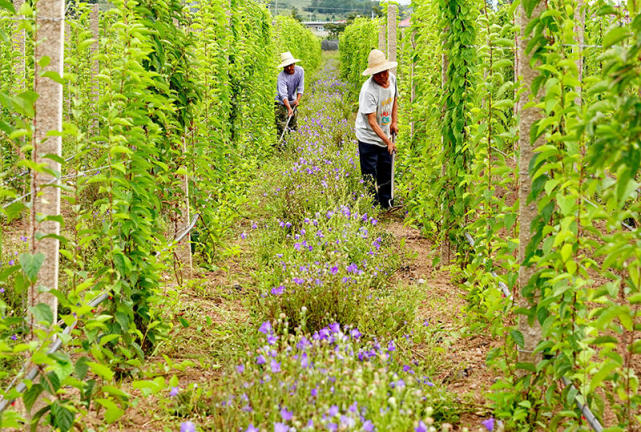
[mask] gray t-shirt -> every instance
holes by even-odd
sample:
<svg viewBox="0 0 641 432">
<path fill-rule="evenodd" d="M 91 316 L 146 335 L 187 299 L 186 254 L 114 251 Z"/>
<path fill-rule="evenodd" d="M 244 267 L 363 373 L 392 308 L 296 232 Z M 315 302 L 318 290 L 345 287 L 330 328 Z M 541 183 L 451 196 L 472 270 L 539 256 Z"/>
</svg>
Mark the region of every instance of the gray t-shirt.
<svg viewBox="0 0 641 432">
<path fill-rule="evenodd" d="M 386 135 L 390 137 L 390 127 L 392 120 L 392 112 L 394 101 L 398 96 L 396 77 L 390 73 L 389 78 L 390 84 L 387 89 L 375 83 L 371 76 L 363 85 L 360 92 L 359 101 L 359 110 L 356 118 L 355 129 L 357 139 L 361 142 L 386 147 L 386 145 L 383 141 L 374 131 L 369 124 L 367 114 L 376 113 L 377 122 Z"/>
<path fill-rule="evenodd" d="M 275 101 L 281 105 L 284 105 L 283 100 L 286 96 L 290 103 L 297 99 L 297 94 L 303 94 L 305 85 L 304 82 L 304 69 L 299 66 L 295 66 L 295 72 L 291 75 L 285 72 L 284 70 L 280 72 L 277 78 L 277 93 L 275 99 Z"/>
</svg>

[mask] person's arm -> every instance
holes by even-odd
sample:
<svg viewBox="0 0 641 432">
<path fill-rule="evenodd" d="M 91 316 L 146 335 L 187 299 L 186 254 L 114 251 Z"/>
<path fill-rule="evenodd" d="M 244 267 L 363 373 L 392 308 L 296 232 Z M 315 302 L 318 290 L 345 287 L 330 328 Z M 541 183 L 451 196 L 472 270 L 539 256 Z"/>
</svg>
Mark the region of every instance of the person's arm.
<svg viewBox="0 0 641 432">
<path fill-rule="evenodd" d="M 288 110 L 288 114 L 290 117 L 293 115 L 293 111 L 290 105 L 288 98 L 287 85 L 286 80 L 279 74 L 277 81 L 278 96 Z"/>
<path fill-rule="evenodd" d="M 283 99 L 283 102 L 288 111 L 288 116 L 290 117 L 294 115 L 294 114 L 293 110 L 290 104 L 287 96 L 286 95 Z"/>
<path fill-rule="evenodd" d="M 373 131 L 378 135 L 387 146 L 389 153 L 392 154 L 396 149 L 395 145 L 385 134 L 378 123 L 377 124 L 376 113 L 368 113 L 367 116 L 368 122 Z"/>
<path fill-rule="evenodd" d="M 301 77 L 297 90 L 297 97 L 294 103 L 295 106 L 298 106 L 304 92 L 304 86 L 305 88 L 304 79 L 304 69 L 301 68 Z"/>
<path fill-rule="evenodd" d="M 392 112 L 392 119 L 390 127 L 390 132 L 393 134 L 397 134 L 399 129 L 398 128 L 398 100 L 395 96 L 394 100 Z"/>
</svg>

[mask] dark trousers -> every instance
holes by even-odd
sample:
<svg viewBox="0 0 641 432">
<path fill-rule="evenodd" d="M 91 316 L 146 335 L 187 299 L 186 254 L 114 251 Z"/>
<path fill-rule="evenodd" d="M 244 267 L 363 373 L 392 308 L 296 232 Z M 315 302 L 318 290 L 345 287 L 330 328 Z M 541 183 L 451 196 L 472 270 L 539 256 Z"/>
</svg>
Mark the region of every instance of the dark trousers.
<svg viewBox="0 0 641 432">
<path fill-rule="evenodd" d="M 286 127 L 290 130 L 293 131 L 297 130 L 297 110 L 295 110 L 293 118 L 289 121 L 289 125 L 287 126 L 288 118 L 289 120 L 287 109 L 284 105 L 275 102 L 275 112 L 277 132 L 277 137 L 279 140 L 281 136 Z"/>
<path fill-rule="evenodd" d="M 393 205 L 391 193 L 392 183 L 392 157 L 386 148 L 371 144 L 359 142 L 359 148 L 361 171 L 363 178 L 369 183 L 371 192 L 380 206 L 385 209 Z"/>
</svg>

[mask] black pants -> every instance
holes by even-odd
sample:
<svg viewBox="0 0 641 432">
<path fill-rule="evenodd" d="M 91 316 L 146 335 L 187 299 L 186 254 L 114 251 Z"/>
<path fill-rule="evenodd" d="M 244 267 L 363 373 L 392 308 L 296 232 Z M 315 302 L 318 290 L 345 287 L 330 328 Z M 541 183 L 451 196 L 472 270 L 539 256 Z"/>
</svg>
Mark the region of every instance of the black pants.
<svg viewBox="0 0 641 432">
<path fill-rule="evenodd" d="M 392 157 L 386 148 L 371 144 L 364 143 L 359 141 L 359 148 L 361 171 L 364 179 L 369 183 L 371 192 L 380 206 L 385 209 L 393 205 L 391 193 L 392 185 Z"/>
</svg>

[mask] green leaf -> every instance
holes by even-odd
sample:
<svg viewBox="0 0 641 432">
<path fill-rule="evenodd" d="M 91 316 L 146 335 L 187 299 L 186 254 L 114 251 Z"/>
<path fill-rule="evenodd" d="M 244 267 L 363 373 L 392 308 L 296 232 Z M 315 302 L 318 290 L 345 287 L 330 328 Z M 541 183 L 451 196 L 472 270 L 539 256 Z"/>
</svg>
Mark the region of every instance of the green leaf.
<svg viewBox="0 0 641 432">
<path fill-rule="evenodd" d="M 34 255 L 26 253 L 22 253 L 19 257 L 19 261 L 22 269 L 24 273 L 31 282 L 35 282 L 37 278 L 38 273 L 45 259 L 45 255 L 40 252 Z"/>
<path fill-rule="evenodd" d="M 598 372 L 594 375 L 590 383 L 590 392 L 594 392 L 601 384 L 611 373 L 613 371 L 620 365 L 612 360 L 607 360 L 602 366 Z"/>
<path fill-rule="evenodd" d="M 26 391 L 23 395 L 23 400 L 26 410 L 30 412 L 34 404 L 40 395 L 44 390 L 43 386 L 37 383 L 31 386 L 31 388 Z"/>
<path fill-rule="evenodd" d="M 35 306 L 30 308 L 31 312 L 39 323 L 45 322 L 46 324 L 51 325 L 54 319 L 52 310 L 50 306 L 44 303 L 40 303 Z"/>
<path fill-rule="evenodd" d="M 120 418 L 125 412 L 116 404 L 112 401 L 108 399 L 104 399 L 96 399 L 96 402 L 103 406 L 106 410 L 104 414 L 104 420 L 109 424 L 114 422 Z"/>
<path fill-rule="evenodd" d="M 7 10 L 13 14 L 17 13 L 16 12 L 16 11 L 12 2 L 13 1 L 7 0 L 0 0 L 0 8 Z"/>
<path fill-rule="evenodd" d="M 114 374 L 108 367 L 98 363 L 94 362 L 87 362 L 87 364 L 92 371 L 99 376 L 107 381 L 112 381 L 113 379 Z"/>
<path fill-rule="evenodd" d="M 523 335 L 520 331 L 516 330 L 510 330 L 510 335 L 514 341 L 520 348 L 524 348 L 524 339 Z"/>
<path fill-rule="evenodd" d="M 60 74 L 54 71 L 50 70 L 41 74 L 42 77 L 48 78 L 59 84 L 63 85 L 66 83 L 65 82 L 64 78 L 59 75 Z"/>
<path fill-rule="evenodd" d="M 82 380 L 86 377 L 89 368 L 88 364 L 89 360 L 89 358 L 84 356 L 79 358 L 76 362 L 75 367 L 75 373 L 78 378 Z"/>
<path fill-rule="evenodd" d="M 606 49 L 621 41 L 626 38 L 630 36 L 631 34 L 627 27 L 617 27 L 619 26 L 613 28 L 604 36 L 603 41 L 603 48 Z"/>
<path fill-rule="evenodd" d="M 190 323 L 181 316 L 178 317 L 180 324 L 185 328 L 189 327 Z"/>
<path fill-rule="evenodd" d="M 74 422 L 75 414 L 57 401 L 55 401 L 51 406 L 52 420 L 53 426 L 59 428 L 62 432 L 66 432 L 70 430 Z"/>
</svg>

